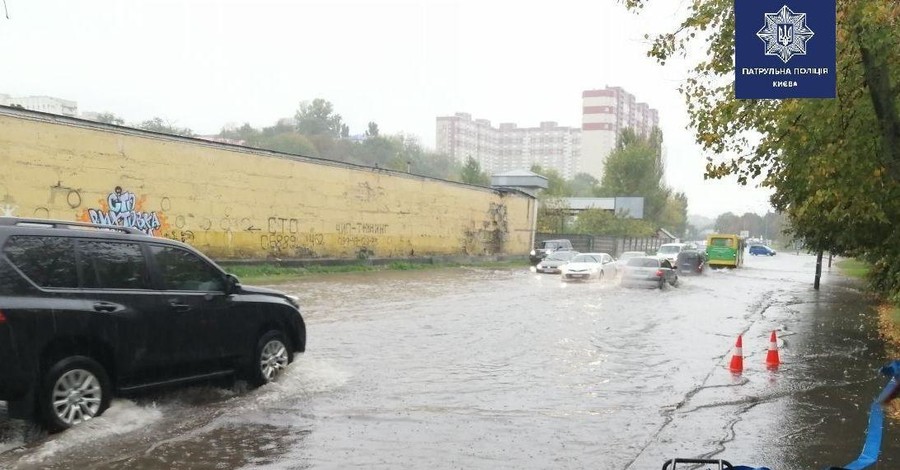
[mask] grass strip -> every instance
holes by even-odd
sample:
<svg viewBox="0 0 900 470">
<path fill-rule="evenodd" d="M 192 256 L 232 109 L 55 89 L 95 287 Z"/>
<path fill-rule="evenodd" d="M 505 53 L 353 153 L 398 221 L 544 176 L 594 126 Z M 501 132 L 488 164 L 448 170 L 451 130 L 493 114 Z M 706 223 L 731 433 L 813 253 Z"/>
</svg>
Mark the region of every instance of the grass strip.
<svg viewBox="0 0 900 470">
<path fill-rule="evenodd" d="M 526 260 L 516 260 L 514 261 L 477 261 L 464 263 L 448 262 L 435 263 L 425 262 L 419 263 L 403 261 L 398 261 L 380 265 L 364 264 L 360 263 L 335 265 L 283 266 L 272 264 L 244 265 L 230 265 L 226 263 L 220 263 L 226 271 L 235 275 L 243 282 L 248 283 L 266 284 L 284 282 L 314 276 L 343 273 L 418 270 L 454 268 L 467 266 L 472 267 L 495 268 L 513 268 L 530 266 Z"/>
<path fill-rule="evenodd" d="M 861 279 L 867 275 L 870 269 L 868 263 L 854 259 L 846 259 L 836 262 L 835 264 L 844 274 L 850 277 Z"/>
</svg>

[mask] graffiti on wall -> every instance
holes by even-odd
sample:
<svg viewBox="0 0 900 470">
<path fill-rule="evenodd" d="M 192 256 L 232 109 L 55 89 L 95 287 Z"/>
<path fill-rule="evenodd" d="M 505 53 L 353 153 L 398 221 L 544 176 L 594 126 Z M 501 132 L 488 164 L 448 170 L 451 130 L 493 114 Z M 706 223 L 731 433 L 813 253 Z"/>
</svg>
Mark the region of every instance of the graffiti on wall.
<svg viewBox="0 0 900 470">
<path fill-rule="evenodd" d="M 116 186 L 113 191 L 108 194 L 105 200 L 99 200 L 99 208 L 87 208 L 82 211 L 79 220 L 96 224 L 129 227 L 135 228 L 149 235 L 162 236 L 163 232 L 168 226 L 165 215 L 160 212 L 144 210 L 146 196 L 137 197 L 134 193 L 125 190 L 120 186 Z"/>
<path fill-rule="evenodd" d="M 508 215 L 506 206 L 502 204 L 491 203 L 480 228 L 473 222 L 472 227 L 463 231 L 461 239 L 461 247 L 464 253 L 471 255 L 484 254 L 496 254 L 503 253 L 505 249 L 505 243 L 508 237 L 509 231 Z"/>
</svg>

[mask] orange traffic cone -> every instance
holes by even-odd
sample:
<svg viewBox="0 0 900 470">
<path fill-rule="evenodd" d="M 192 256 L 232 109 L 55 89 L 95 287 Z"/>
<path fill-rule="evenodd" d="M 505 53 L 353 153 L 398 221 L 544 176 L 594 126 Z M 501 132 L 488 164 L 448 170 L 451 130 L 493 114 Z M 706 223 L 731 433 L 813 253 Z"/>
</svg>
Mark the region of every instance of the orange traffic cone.
<svg viewBox="0 0 900 470">
<path fill-rule="evenodd" d="M 742 372 L 743 368 L 742 345 L 742 337 L 743 336 L 739 335 L 736 341 L 732 358 L 730 364 L 729 368 L 731 372 L 738 373 Z"/>
<path fill-rule="evenodd" d="M 776 368 L 780 365 L 780 361 L 779 354 L 777 347 L 777 342 L 776 333 L 773 329 L 770 338 L 769 346 L 765 363 L 768 368 Z"/>
</svg>

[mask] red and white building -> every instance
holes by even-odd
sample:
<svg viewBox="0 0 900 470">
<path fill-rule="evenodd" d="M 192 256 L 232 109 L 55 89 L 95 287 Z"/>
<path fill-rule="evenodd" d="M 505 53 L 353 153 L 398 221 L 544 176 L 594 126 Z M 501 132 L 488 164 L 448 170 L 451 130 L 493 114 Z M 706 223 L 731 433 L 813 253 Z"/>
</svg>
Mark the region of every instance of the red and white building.
<svg viewBox="0 0 900 470">
<path fill-rule="evenodd" d="M 639 135 L 648 136 L 653 129 L 659 126 L 658 111 L 645 103 L 637 102 L 635 97 L 620 87 L 607 87 L 601 90 L 587 90 L 582 92 L 582 132 L 581 171 L 592 175 L 600 181 L 603 176 L 606 161 L 609 155 L 616 147 L 620 133 L 624 129 L 630 127 Z"/>
</svg>

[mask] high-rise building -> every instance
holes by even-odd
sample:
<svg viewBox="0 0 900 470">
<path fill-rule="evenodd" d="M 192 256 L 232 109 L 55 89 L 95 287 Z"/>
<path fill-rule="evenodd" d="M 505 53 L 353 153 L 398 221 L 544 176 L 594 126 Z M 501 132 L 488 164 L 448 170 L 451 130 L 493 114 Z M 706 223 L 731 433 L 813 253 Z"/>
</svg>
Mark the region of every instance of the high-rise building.
<svg viewBox="0 0 900 470">
<path fill-rule="evenodd" d="M 511 123 L 502 123 L 495 129 L 487 119 L 473 119 L 469 113 L 463 113 L 437 118 L 436 146 L 438 151 L 447 154 L 463 164 L 469 155 L 481 164 L 482 169 L 492 173 L 500 173 L 518 169 L 528 169 L 534 163 L 557 170 L 562 176 L 570 180 L 576 173 L 585 172 L 602 181 L 607 157 L 615 149 L 621 131 L 630 127 L 639 135 L 646 136 L 659 124 L 658 112 L 645 103 L 637 102 L 635 97 L 620 87 L 607 87 L 601 90 L 587 90 L 582 93 L 582 129 L 561 126 L 551 121 L 541 123 L 539 127 L 521 128 Z"/>
<path fill-rule="evenodd" d="M 601 180 L 603 176 L 606 161 L 609 155 L 615 148 L 622 130 L 630 127 L 639 135 L 648 136 L 653 129 L 659 126 L 658 112 L 645 103 L 637 102 L 635 97 L 620 87 L 607 87 L 601 90 L 587 90 L 582 93 L 582 130 L 581 171 L 588 173 Z"/>
<path fill-rule="evenodd" d="M 513 123 L 501 123 L 495 129 L 487 119 L 473 119 L 469 113 L 457 113 L 453 116 L 437 117 L 436 142 L 437 151 L 448 155 L 463 164 L 469 156 L 478 161 L 484 171 L 495 174 L 517 169 L 528 169 L 534 164 L 554 169 L 566 178 L 572 178 L 579 170 L 579 151 L 581 147 L 581 130 L 577 128 L 559 126 L 557 122 L 549 121 L 543 122 L 537 127 L 519 127 Z"/>
<path fill-rule="evenodd" d="M 5 94 L 0 94 L 0 105 L 9 106 L 17 106 L 30 110 L 75 117 L 78 115 L 77 102 L 48 96 L 35 96 L 15 97 Z"/>
</svg>

